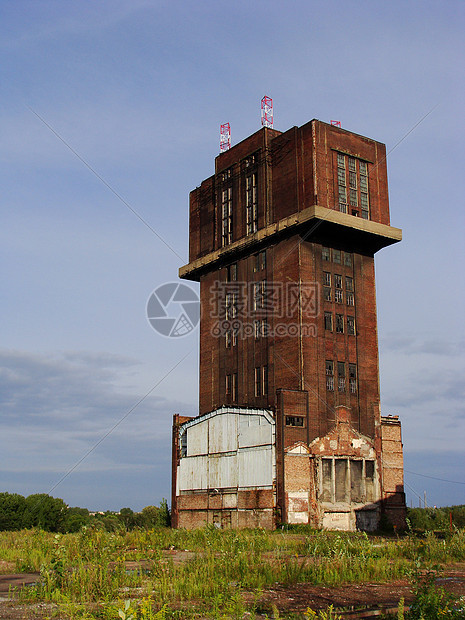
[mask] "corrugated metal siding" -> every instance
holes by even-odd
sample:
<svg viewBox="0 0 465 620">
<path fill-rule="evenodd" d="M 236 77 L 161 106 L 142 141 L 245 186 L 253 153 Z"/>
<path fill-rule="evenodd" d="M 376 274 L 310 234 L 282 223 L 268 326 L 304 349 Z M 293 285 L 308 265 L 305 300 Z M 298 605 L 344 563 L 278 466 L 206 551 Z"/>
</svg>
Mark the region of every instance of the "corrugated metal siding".
<svg viewBox="0 0 465 620">
<path fill-rule="evenodd" d="M 187 456 L 204 455 L 208 453 L 208 421 L 204 421 L 195 426 L 192 426 L 187 429 Z"/>
<path fill-rule="evenodd" d="M 223 414 L 210 418 L 209 423 L 209 454 L 216 453 L 228 452 L 237 450 L 237 414 Z"/>
<path fill-rule="evenodd" d="M 255 488 L 272 487 L 275 478 L 274 447 L 274 422 L 268 412 L 247 414 L 242 410 L 238 411 L 223 412 L 200 419 L 195 425 L 191 422 L 186 426 L 187 438 L 187 456 L 180 459 L 177 482 L 179 491 L 231 488 Z"/>
<path fill-rule="evenodd" d="M 273 461 L 274 451 L 271 446 L 261 448 L 248 450 L 242 450 L 238 452 L 239 468 L 239 474 L 238 487 L 256 487 L 271 486 L 273 483 Z"/>
</svg>

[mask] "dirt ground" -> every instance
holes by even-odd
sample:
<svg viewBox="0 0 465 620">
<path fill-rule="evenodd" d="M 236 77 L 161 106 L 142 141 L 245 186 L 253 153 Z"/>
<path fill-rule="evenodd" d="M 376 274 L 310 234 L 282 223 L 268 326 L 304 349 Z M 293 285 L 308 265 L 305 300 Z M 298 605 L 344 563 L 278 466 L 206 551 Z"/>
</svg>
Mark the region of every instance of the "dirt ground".
<svg viewBox="0 0 465 620">
<path fill-rule="evenodd" d="M 413 597 L 410 581 L 404 579 L 382 584 L 378 583 L 353 584 L 334 587 L 316 586 L 303 583 L 287 587 L 278 585 L 263 592 L 259 602 L 259 607 L 268 612 L 273 604 L 283 615 L 287 612 L 303 612 L 309 607 L 315 610 L 323 609 L 331 605 L 344 611 L 344 618 L 361 618 L 373 616 L 373 610 L 381 609 L 384 613 L 395 610 L 400 598 L 403 597 L 407 606 Z M 10 587 L 20 589 L 36 582 L 39 577 L 38 573 L 11 574 L 0 574 L 0 620 L 43 620 L 50 617 L 62 620 L 66 620 L 65 616 L 58 616 L 56 606 L 48 603 L 25 604 L 9 596 Z M 458 564 L 446 568 L 436 583 L 448 591 L 458 596 L 465 596 L 465 564 Z M 166 552 L 177 561 L 185 561 L 190 554 L 186 552 L 177 552 L 183 557 L 175 557 L 176 553 Z M 144 563 L 128 562 L 127 569 L 143 567 Z M 245 594 L 246 600 L 250 602 L 254 600 L 253 594 Z M 4 572 L 7 566 L 3 565 L 0 569 Z"/>
</svg>

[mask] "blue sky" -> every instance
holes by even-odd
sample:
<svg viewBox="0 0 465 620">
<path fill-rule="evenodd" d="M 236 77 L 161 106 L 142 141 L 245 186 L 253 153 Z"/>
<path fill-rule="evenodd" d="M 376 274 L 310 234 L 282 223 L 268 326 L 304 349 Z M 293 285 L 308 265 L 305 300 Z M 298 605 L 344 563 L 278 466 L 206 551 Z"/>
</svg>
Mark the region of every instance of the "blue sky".
<svg viewBox="0 0 465 620">
<path fill-rule="evenodd" d="M 219 124 L 230 121 L 233 145 L 260 127 L 260 99 L 266 94 L 273 97 L 275 128 L 283 131 L 314 118 L 340 120 L 344 128 L 387 143 L 392 224 L 404 230 L 404 242 L 379 252 L 376 261 L 382 413 L 399 414 L 402 418 L 408 503 L 416 503 L 425 490 L 430 505 L 465 504 L 464 336 L 463 69 L 465 6 L 462 1 L 436 2 L 251 2 L 63 1 L 0 2 L 1 151 L 1 244 L 2 338 L 0 342 L 0 490 L 24 494 L 47 491 L 71 504 L 96 509 L 140 508 L 170 496 L 170 426 L 173 412 L 194 416 L 197 410 L 198 334 L 167 340 L 159 337 L 146 321 L 145 306 L 152 291 L 162 283 L 176 280 L 178 267 L 187 260 L 188 192 L 211 174 L 219 147 Z M 170 249 L 58 139 L 37 114 L 165 240 Z M 71 469 L 158 383 L 157 387 L 68 475 Z"/>
</svg>

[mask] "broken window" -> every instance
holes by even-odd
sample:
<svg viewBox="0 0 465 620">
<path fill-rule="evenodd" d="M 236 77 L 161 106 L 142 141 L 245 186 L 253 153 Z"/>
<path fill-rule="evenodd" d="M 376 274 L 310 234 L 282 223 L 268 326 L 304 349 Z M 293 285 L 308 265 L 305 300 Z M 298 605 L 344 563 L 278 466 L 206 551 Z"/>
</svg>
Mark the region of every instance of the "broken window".
<svg viewBox="0 0 465 620">
<path fill-rule="evenodd" d="M 350 393 L 356 394 L 357 390 L 357 374 L 356 365 L 354 364 L 349 364 L 349 385 Z"/>
<path fill-rule="evenodd" d="M 330 391 L 334 391 L 334 365 L 333 361 L 329 360 L 326 360 L 326 389 Z"/>
<path fill-rule="evenodd" d="M 348 276 L 347 275 L 345 279 L 346 283 L 346 291 L 352 291 L 354 290 L 353 283 L 353 278 Z"/>
<path fill-rule="evenodd" d="M 336 314 L 336 333 L 344 333 L 344 316 L 340 314 Z"/>
<path fill-rule="evenodd" d="M 332 300 L 331 289 L 330 287 L 325 287 L 323 288 L 324 296 L 324 300 L 329 302 Z"/>
<path fill-rule="evenodd" d="M 354 306 L 354 293 L 352 292 L 346 292 L 346 302 L 348 306 Z"/>
<path fill-rule="evenodd" d="M 347 156 L 342 153 L 337 153 L 337 180 L 338 190 L 337 195 L 339 206 L 341 212 L 347 213 L 347 172 L 348 178 L 349 200 L 351 208 L 351 215 L 356 216 L 360 215 L 365 219 L 369 219 L 369 203 L 368 180 L 368 163 L 351 156 Z"/>
<path fill-rule="evenodd" d="M 343 291 L 339 289 L 336 289 L 335 292 L 335 302 L 338 303 L 343 303 Z"/>
<path fill-rule="evenodd" d="M 332 323 L 333 317 L 332 313 L 328 312 L 325 312 L 324 314 L 325 330 L 332 331 L 333 327 Z"/>
<path fill-rule="evenodd" d="M 351 267 L 352 265 L 352 254 L 347 252 L 344 252 L 344 265 L 347 266 Z"/>
<path fill-rule="evenodd" d="M 335 250 L 334 248 L 333 253 L 333 262 L 339 264 L 341 264 L 341 251 L 339 250 Z"/>
<path fill-rule="evenodd" d="M 337 362 L 338 387 L 338 391 L 340 392 L 344 392 L 345 390 L 345 362 Z"/>
<path fill-rule="evenodd" d="M 325 272 L 324 270 L 323 275 L 323 285 L 326 286 L 331 286 L 331 273 L 329 272 Z"/>
<path fill-rule="evenodd" d="M 180 439 L 180 456 L 183 457 L 187 456 L 187 430 L 186 430 L 181 434 Z"/>
<path fill-rule="evenodd" d="M 347 316 L 347 331 L 348 335 L 355 335 L 355 318 L 352 316 Z"/>
<path fill-rule="evenodd" d="M 338 274 L 335 274 L 334 277 L 335 288 L 338 289 L 342 289 L 342 276 Z"/>
<path fill-rule="evenodd" d="M 304 425 L 304 418 L 300 416 L 286 416 L 286 426 L 303 427 Z"/>
<path fill-rule="evenodd" d="M 350 469 L 351 501 L 355 503 L 359 503 L 363 501 L 362 482 L 362 470 L 363 462 L 360 460 L 356 460 L 350 459 Z"/>
<path fill-rule="evenodd" d="M 325 261 L 330 261 L 331 259 L 331 252 L 330 248 L 324 247 L 322 247 L 322 260 Z"/>
</svg>

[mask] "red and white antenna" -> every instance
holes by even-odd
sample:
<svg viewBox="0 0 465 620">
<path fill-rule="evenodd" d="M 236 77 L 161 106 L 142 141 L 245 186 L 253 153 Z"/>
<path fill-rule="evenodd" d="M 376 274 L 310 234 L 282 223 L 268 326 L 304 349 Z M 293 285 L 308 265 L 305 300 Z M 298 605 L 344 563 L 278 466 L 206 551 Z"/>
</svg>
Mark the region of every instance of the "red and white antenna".
<svg viewBox="0 0 465 620">
<path fill-rule="evenodd" d="M 264 96 L 261 101 L 261 122 L 262 126 L 266 127 L 273 128 L 273 108 L 272 97 Z"/>
<path fill-rule="evenodd" d="M 220 153 L 224 152 L 230 149 L 231 145 L 231 139 L 230 124 L 226 123 L 220 126 Z"/>
<path fill-rule="evenodd" d="M 341 128 L 341 121 L 335 120 L 331 120 L 330 123 L 333 127 L 334 126 Z"/>
</svg>

